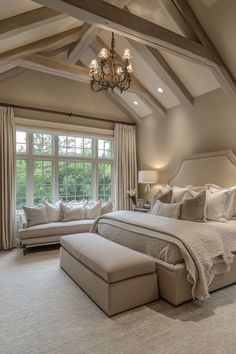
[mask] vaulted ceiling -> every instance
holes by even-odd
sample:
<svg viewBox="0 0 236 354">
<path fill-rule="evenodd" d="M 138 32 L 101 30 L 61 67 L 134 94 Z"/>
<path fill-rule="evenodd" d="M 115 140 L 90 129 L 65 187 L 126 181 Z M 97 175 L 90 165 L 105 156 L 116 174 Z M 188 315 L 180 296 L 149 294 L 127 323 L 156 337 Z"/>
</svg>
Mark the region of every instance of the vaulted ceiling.
<svg viewBox="0 0 236 354">
<path fill-rule="evenodd" d="M 236 11 L 236 0 L 223 1 L 217 0 L 112 0 L 106 1 L 76 0 L 6 0 L 1 2 L 0 23 L 0 80 L 6 80 L 13 75 L 28 69 L 76 80 L 88 85 L 88 64 L 97 54 L 102 46 L 110 46 L 111 30 L 115 31 L 116 49 L 120 56 L 125 48 L 130 47 L 133 56 L 132 60 L 134 76 L 130 90 L 121 94 L 105 93 L 110 100 L 115 103 L 135 121 L 141 122 L 142 118 L 152 113 L 165 116 L 166 110 L 180 104 L 192 105 L 196 97 L 221 87 L 228 96 L 236 93 L 235 79 L 236 75 L 236 49 L 235 42 L 236 24 L 234 18 Z"/>
</svg>

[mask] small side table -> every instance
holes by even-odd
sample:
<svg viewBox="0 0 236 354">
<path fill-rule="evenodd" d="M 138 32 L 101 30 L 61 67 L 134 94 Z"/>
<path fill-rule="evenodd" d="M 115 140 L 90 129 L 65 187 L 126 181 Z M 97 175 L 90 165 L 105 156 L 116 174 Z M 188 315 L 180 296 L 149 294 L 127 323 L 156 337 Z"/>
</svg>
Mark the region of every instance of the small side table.
<svg viewBox="0 0 236 354">
<path fill-rule="evenodd" d="M 135 206 L 133 207 L 133 211 L 140 212 L 148 213 L 146 212 L 150 211 L 150 208 L 143 208 Z"/>
</svg>

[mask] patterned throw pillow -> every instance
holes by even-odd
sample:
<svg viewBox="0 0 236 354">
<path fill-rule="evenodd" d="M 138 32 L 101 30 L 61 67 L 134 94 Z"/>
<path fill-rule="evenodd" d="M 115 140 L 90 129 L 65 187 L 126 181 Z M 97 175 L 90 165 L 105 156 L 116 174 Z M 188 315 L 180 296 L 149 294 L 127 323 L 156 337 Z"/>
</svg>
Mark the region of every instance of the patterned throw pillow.
<svg viewBox="0 0 236 354">
<path fill-rule="evenodd" d="M 48 223 L 48 218 L 46 212 L 46 207 L 43 205 L 41 205 L 37 207 L 31 207 L 23 206 L 23 209 L 25 213 L 27 220 L 28 227 L 30 227 L 36 225 Z"/>
<path fill-rule="evenodd" d="M 161 201 L 157 200 L 156 203 L 153 208 L 150 212 L 150 214 L 171 218 L 178 219 L 180 214 L 181 203 L 171 203 L 173 204 L 162 203 Z"/>
</svg>

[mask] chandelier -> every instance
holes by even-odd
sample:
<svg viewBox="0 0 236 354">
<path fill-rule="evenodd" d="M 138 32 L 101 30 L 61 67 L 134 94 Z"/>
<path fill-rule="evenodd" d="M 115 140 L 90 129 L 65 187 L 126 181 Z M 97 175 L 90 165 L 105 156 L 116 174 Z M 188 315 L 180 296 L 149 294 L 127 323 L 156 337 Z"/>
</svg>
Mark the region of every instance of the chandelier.
<svg viewBox="0 0 236 354">
<path fill-rule="evenodd" d="M 133 72 L 132 65 L 129 61 L 131 57 L 130 49 L 126 48 L 121 59 L 115 51 L 115 42 L 114 33 L 112 33 L 111 47 L 109 51 L 107 48 L 102 48 L 98 55 L 99 62 L 95 59 L 92 60 L 89 66 L 89 74 L 91 78 L 90 83 L 92 90 L 96 92 L 103 91 L 101 90 L 114 92 L 115 87 L 119 89 L 121 94 L 124 91 L 129 89 L 131 80 L 131 73 Z"/>
</svg>

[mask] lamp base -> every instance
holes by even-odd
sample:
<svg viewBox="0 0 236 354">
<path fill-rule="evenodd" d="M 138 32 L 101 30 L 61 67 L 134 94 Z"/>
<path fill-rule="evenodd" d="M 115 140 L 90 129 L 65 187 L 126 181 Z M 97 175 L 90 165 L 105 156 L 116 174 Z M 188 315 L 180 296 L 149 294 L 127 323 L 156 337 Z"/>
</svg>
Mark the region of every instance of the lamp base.
<svg viewBox="0 0 236 354">
<path fill-rule="evenodd" d="M 150 189 L 150 184 L 146 184 L 145 187 L 145 203 L 149 204 L 148 200 L 148 196 L 150 192 L 151 188 Z"/>
</svg>

